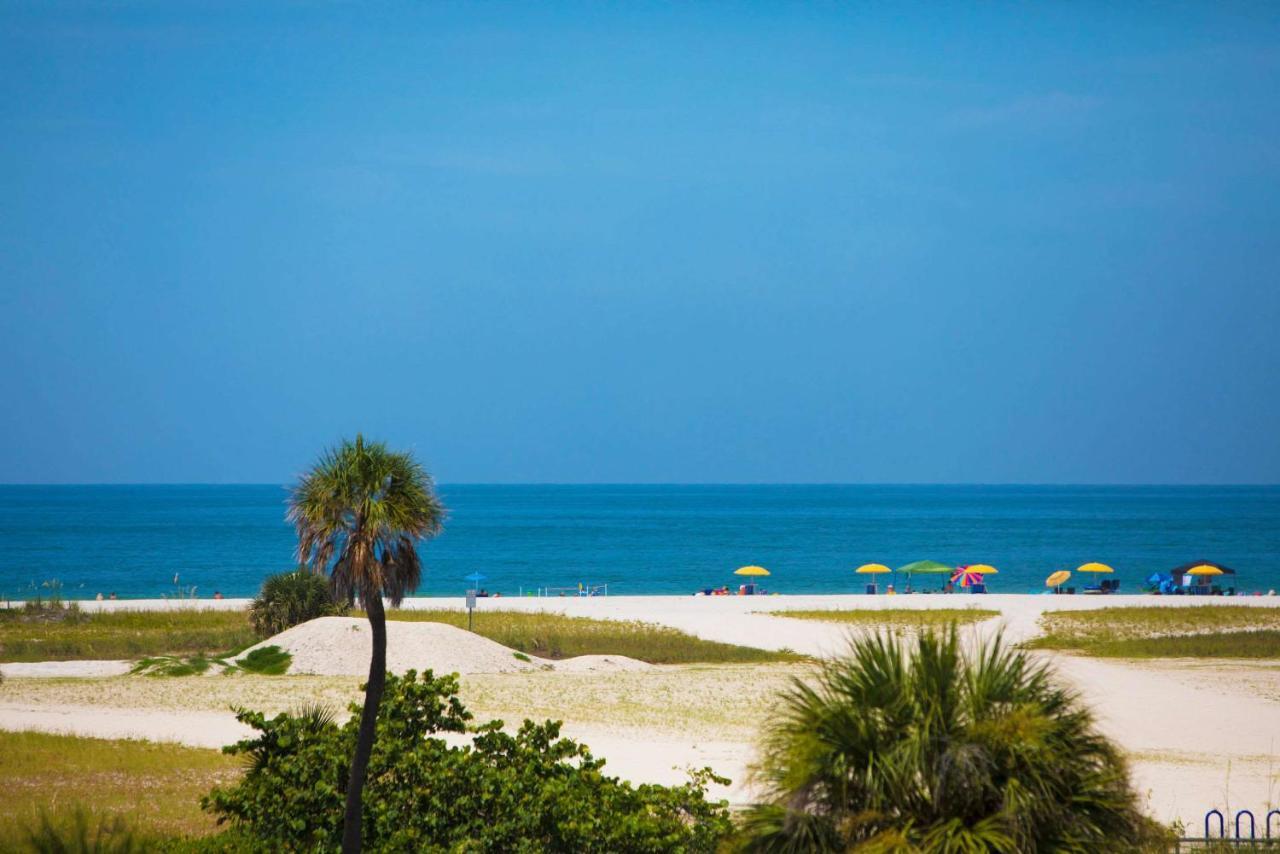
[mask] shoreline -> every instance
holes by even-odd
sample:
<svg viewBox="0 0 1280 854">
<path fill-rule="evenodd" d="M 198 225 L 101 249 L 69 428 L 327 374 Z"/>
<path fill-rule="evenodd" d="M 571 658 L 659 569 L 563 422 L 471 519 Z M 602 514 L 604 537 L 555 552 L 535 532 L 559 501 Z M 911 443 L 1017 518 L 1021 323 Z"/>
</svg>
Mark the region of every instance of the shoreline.
<svg viewBox="0 0 1280 854">
<path fill-rule="evenodd" d="M 745 596 L 716 596 L 669 594 L 546 597 L 494 596 L 476 598 L 477 610 L 555 610 L 572 611 L 611 610 L 610 606 L 629 608 L 645 604 L 695 603 L 710 608 L 732 611 L 800 610 L 822 604 L 854 609 L 889 610 L 938 607 L 1004 610 L 1016 603 L 1037 602 L 1037 610 L 1071 610 L 1138 604 L 1160 607 L 1191 607 L 1225 605 L 1243 605 L 1251 607 L 1280 607 L 1280 595 L 1201 596 L 1144 594 L 1058 595 L 1039 593 L 1000 593 L 972 594 L 916 593 L 895 595 L 852 593 L 810 593 Z M 200 598 L 62 599 L 63 603 L 75 603 L 87 611 L 168 610 L 232 610 L 248 608 L 253 597 Z M 406 610 L 465 609 L 466 596 L 407 597 L 399 607 Z M 26 600 L 7 599 L 9 607 L 22 607 Z"/>
</svg>

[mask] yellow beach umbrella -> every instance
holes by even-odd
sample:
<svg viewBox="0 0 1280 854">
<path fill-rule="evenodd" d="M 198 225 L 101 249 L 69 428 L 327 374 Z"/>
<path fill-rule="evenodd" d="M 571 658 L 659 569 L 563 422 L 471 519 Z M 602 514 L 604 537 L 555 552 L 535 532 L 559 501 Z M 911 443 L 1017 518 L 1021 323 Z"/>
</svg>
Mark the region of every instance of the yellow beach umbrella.
<svg viewBox="0 0 1280 854">
<path fill-rule="evenodd" d="M 893 572 L 890 568 L 882 564 L 871 563 L 858 567 L 854 572 L 858 574 L 883 574 Z"/>
<path fill-rule="evenodd" d="M 1058 587 L 1067 581 L 1071 577 L 1071 572 L 1066 570 L 1059 570 L 1047 577 L 1045 583 L 1047 587 Z"/>
<path fill-rule="evenodd" d="M 746 576 L 769 576 L 770 572 L 766 568 L 759 566 L 752 565 L 741 567 L 733 572 L 735 575 Z"/>
<path fill-rule="evenodd" d="M 1184 575 L 1203 576 L 1217 576 L 1225 574 L 1220 568 L 1206 564 L 1202 564 L 1194 567 L 1186 571 Z"/>
<path fill-rule="evenodd" d="M 983 564 L 973 564 L 965 567 L 964 570 L 970 573 L 979 573 L 984 575 L 991 574 L 997 574 L 998 570 L 994 566 Z"/>
<path fill-rule="evenodd" d="M 1109 566 L 1101 563 L 1091 562 L 1078 567 L 1076 572 L 1093 573 L 1112 573 L 1115 571 Z"/>
</svg>

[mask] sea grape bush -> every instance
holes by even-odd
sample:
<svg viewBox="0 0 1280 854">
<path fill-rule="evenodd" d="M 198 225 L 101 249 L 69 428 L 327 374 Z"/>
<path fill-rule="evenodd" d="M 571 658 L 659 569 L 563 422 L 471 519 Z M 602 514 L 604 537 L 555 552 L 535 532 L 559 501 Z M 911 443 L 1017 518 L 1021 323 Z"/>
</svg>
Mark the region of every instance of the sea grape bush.
<svg viewBox="0 0 1280 854">
<path fill-rule="evenodd" d="M 706 789 L 711 782 L 728 783 L 707 769 L 691 771 L 688 783 L 671 787 L 629 784 L 603 773 L 604 761 L 593 757 L 586 746 L 560 736 L 560 723 L 525 721 L 514 735 L 501 731 L 501 721 L 471 727 L 472 716 L 459 700 L 457 677 L 409 672 L 402 677 L 389 675 L 377 722 L 378 729 L 364 796 L 364 845 L 370 851 L 556 852 L 711 852 L 731 833 L 727 803 L 707 800 Z M 232 838 L 252 840 L 268 849 L 337 851 L 341 840 L 346 774 L 355 743 L 360 707 L 354 703 L 349 721 L 339 726 L 330 715 L 315 709 L 270 718 L 244 710 L 237 717 L 258 734 L 226 749 L 247 759 L 247 773 L 235 786 L 215 788 L 201 804 L 233 827 Z M 460 734 L 472 732 L 470 743 Z"/>
</svg>

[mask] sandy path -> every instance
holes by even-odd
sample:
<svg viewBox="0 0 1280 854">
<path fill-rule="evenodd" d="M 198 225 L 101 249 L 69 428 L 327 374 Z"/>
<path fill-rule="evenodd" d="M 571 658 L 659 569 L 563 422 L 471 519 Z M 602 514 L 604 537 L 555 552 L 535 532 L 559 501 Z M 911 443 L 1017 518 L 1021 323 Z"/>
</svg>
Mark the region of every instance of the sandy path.
<svg viewBox="0 0 1280 854">
<path fill-rule="evenodd" d="M 74 661 L 29 662 L 25 663 L 8 663 L 0 665 L 0 675 L 9 678 L 91 678 L 120 676 L 129 672 L 135 662 L 116 660 L 80 660 Z"/>
<path fill-rule="evenodd" d="M 1234 810 L 1247 808 L 1262 816 L 1280 801 L 1280 664 L 1181 661 L 1127 662 L 1056 655 L 1053 660 L 1060 676 L 1076 687 L 1095 712 L 1100 728 L 1124 747 L 1133 758 L 1135 784 L 1149 795 L 1152 814 L 1168 821 L 1181 816 L 1194 830 L 1210 807 Z"/>
</svg>

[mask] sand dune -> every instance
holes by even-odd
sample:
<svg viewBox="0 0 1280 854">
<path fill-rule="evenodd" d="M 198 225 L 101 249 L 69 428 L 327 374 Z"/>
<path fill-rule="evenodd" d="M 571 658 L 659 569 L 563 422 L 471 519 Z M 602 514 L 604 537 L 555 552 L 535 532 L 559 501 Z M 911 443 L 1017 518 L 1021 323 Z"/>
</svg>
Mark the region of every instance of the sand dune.
<svg viewBox="0 0 1280 854">
<path fill-rule="evenodd" d="M 434 622 L 387 621 L 388 671 L 396 673 L 431 670 L 438 674 L 516 673 L 544 670 L 560 670 L 577 673 L 644 669 L 650 667 L 647 663 L 616 655 L 590 655 L 554 662 L 529 656 L 461 628 Z M 364 676 L 368 671 L 372 645 L 371 629 L 366 619 L 346 617 L 323 617 L 291 628 L 243 651 L 240 658 L 261 647 L 277 646 L 294 656 L 288 673 L 336 676 Z"/>
</svg>

